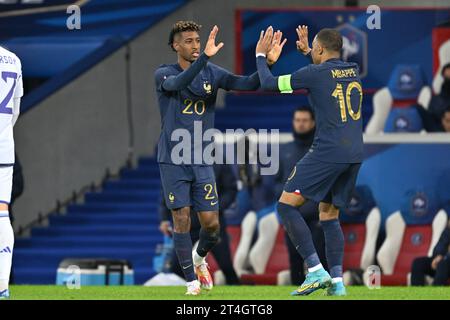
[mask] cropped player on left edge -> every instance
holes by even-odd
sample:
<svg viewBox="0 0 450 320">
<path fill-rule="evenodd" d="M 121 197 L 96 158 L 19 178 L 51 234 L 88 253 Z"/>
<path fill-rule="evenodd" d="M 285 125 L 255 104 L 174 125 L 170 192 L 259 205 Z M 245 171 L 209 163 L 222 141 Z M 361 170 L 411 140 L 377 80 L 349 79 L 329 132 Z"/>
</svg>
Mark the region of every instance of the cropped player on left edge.
<svg viewBox="0 0 450 320">
<path fill-rule="evenodd" d="M 13 132 L 13 127 L 19 115 L 20 109 L 20 100 L 23 94 L 21 63 L 18 57 L 13 53 L 1 47 L 0 48 L 0 73 L 1 77 L 0 82 L 0 299 L 9 299 L 9 280 L 12 262 L 12 255 L 14 243 L 14 235 L 9 216 L 9 205 L 11 198 L 13 171 L 13 167 L 15 160 Z"/>
</svg>

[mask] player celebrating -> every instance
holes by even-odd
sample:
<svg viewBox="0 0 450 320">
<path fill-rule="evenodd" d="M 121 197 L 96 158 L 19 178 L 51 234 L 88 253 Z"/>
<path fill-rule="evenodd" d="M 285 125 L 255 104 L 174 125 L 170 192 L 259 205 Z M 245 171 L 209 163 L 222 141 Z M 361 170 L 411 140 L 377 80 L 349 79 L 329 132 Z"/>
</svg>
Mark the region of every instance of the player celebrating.
<svg viewBox="0 0 450 320">
<path fill-rule="evenodd" d="M 18 117 L 20 110 L 20 100 L 23 94 L 21 63 L 18 57 L 13 53 L 1 47 L 0 48 L 0 71 L 1 75 L 0 86 L 0 299 L 5 299 L 9 298 L 9 292 L 8 287 L 12 261 L 12 256 L 14 241 L 14 235 L 9 216 L 9 205 L 11 198 L 12 189 L 13 167 L 15 160 L 13 132 L 13 127 Z"/>
<path fill-rule="evenodd" d="M 178 63 L 160 66 L 155 73 L 155 78 L 162 125 L 162 130 L 158 145 L 158 159 L 166 206 L 171 209 L 174 225 L 173 240 L 176 253 L 186 279 L 188 295 L 199 295 L 201 288 L 211 291 L 213 284 L 205 258 L 207 254 L 219 240 L 218 197 L 216 190 L 214 172 L 211 163 L 205 163 L 203 158 L 200 162 L 194 157 L 200 147 L 203 151 L 204 141 L 195 141 L 194 128 L 200 126 L 203 132 L 213 127 L 216 96 L 219 88 L 227 90 L 257 90 L 260 84 L 257 72 L 249 76 L 239 76 L 207 61 L 223 47 L 223 43 L 214 44 L 218 29 L 216 25 L 211 31 L 203 53 L 200 53 L 200 38 L 198 33 L 201 26 L 191 21 L 179 21 L 172 28 L 169 38 L 169 45 L 177 53 Z M 184 154 L 182 163 L 175 163 L 172 154 L 177 143 L 171 136 L 178 129 L 188 130 L 191 138 L 191 151 L 188 155 Z M 192 242 L 190 236 L 190 209 L 191 205 L 198 214 L 201 225 L 199 244 L 192 257 Z M 274 63 L 277 59 L 284 43 L 274 41 L 269 47 L 267 63 Z M 275 33 L 275 39 L 281 39 L 281 33 Z"/>
<path fill-rule="evenodd" d="M 308 266 L 308 272 L 306 280 L 292 295 L 307 295 L 321 288 L 327 288 L 327 295 L 345 295 L 346 291 L 342 281 L 342 269 L 344 245 L 344 239 L 338 218 L 339 208 L 345 206 L 349 201 L 363 157 L 362 121 L 361 116 L 362 90 L 357 64 L 344 62 L 339 58 L 342 47 L 342 36 L 334 29 L 322 29 L 314 39 L 311 50 L 308 43 L 306 26 L 298 26 L 297 31 L 298 36 L 297 49 L 305 55 L 311 55 L 313 63 L 291 74 L 274 77 L 266 64 L 266 56 L 272 42 L 273 32 L 272 26 L 262 32 L 256 48 L 257 67 L 262 89 L 290 93 L 295 89 L 306 88 L 309 92 L 309 97 L 315 112 L 317 128 L 313 144 L 308 154 L 297 163 L 288 179 L 278 203 L 277 210 L 287 233 Z M 319 202 L 320 221 L 324 231 L 326 246 L 326 254 L 331 277 L 321 264 L 313 244 L 310 231 L 303 218 L 297 209 L 308 199 Z"/>
</svg>

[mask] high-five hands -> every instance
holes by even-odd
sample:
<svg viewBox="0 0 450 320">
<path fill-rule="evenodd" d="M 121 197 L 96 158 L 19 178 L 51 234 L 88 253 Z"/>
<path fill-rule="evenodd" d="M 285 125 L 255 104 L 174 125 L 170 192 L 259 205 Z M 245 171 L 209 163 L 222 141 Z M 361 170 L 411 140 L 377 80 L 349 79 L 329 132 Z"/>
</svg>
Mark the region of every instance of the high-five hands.
<svg viewBox="0 0 450 320">
<path fill-rule="evenodd" d="M 217 45 L 215 43 L 216 36 L 219 30 L 217 26 L 215 25 L 211 31 L 207 42 L 205 47 L 204 52 L 208 57 L 212 57 L 213 56 L 225 45 L 223 44 L 225 43 L 221 42 Z"/>
<path fill-rule="evenodd" d="M 305 55 L 306 55 L 312 50 L 309 46 L 308 39 L 308 27 L 304 25 L 300 26 L 300 24 L 296 29 L 297 34 L 298 36 L 298 40 L 296 41 L 297 49 L 300 52 Z"/>
<path fill-rule="evenodd" d="M 287 40 L 286 37 L 282 42 L 282 38 L 283 34 L 282 32 L 278 30 L 274 35 L 273 37 L 272 46 L 271 50 L 267 53 L 266 58 L 267 58 L 267 62 L 269 65 L 273 65 L 278 59 Z"/>
<path fill-rule="evenodd" d="M 259 40 L 258 41 L 256 48 L 256 54 L 263 54 L 267 56 L 268 52 L 271 50 L 272 46 L 273 34 L 273 30 L 272 26 L 269 26 L 265 32 L 261 31 Z"/>
<path fill-rule="evenodd" d="M 278 30 L 278 31 L 274 33 L 273 27 L 269 26 L 265 31 L 261 31 L 260 36 L 256 48 L 256 54 L 265 54 L 268 64 L 271 65 L 277 61 L 287 40 L 287 39 L 282 40 L 282 32 Z"/>
</svg>

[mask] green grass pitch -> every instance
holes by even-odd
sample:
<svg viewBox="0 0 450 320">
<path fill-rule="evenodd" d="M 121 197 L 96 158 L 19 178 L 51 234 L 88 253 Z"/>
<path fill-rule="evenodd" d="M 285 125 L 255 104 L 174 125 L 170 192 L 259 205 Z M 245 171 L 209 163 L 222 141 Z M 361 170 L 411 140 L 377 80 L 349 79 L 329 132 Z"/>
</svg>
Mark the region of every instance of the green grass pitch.
<svg viewBox="0 0 450 320">
<path fill-rule="evenodd" d="M 154 287 L 132 286 L 91 287 L 87 286 L 79 289 L 69 289 L 63 286 L 35 286 L 17 285 L 10 288 L 11 300 L 323 300 L 327 299 L 342 300 L 450 300 L 450 287 L 383 287 L 371 290 L 365 287 L 347 287 L 347 297 L 329 297 L 323 296 L 324 290 L 320 290 L 306 297 L 291 297 L 290 293 L 296 287 L 286 286 L 217 286 L 210 292 L 194 297 L 185 297 L 185 287 Z"/>
</svg>

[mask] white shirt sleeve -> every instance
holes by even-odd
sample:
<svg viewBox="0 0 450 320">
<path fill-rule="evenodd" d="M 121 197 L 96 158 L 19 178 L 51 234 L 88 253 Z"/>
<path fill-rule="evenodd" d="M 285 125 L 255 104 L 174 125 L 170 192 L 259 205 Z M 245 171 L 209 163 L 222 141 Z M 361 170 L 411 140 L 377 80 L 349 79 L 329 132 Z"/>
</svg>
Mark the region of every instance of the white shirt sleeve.
<svg viewBox="0 0 450 320">
<path fill-rule="evenodd" d="M 22 69 L 21 64 L 19 59 L 17 57 L 17 61 L 19 61 L 18 72 L 17 81 L 15 90 L 14 94 L 14 98 L 20 98 L 23 96 L 24 92 L 23 88 Z"/>
<path fill-rule="evenodd" d="M 23 86 L 23 80 L 20 60 L 18 59 L 19 63 L 18 70 L 18 74 L 16 86 L 13 99 L 13 110 L 12 125 L 14 126 L 19 116 L 20 112 L 20 107 L 21 97 L 22 97 L 24 93 Z"/>
</svg>

